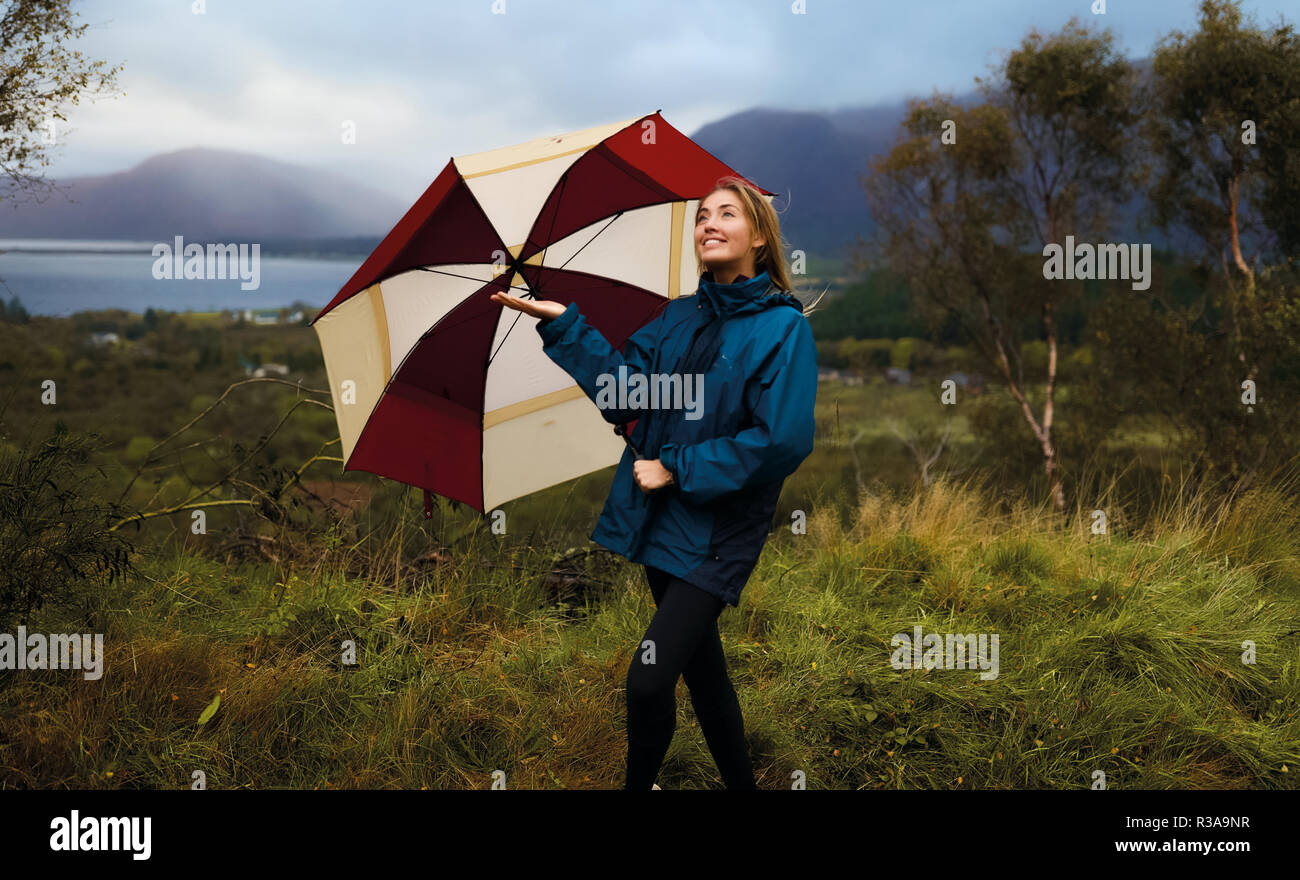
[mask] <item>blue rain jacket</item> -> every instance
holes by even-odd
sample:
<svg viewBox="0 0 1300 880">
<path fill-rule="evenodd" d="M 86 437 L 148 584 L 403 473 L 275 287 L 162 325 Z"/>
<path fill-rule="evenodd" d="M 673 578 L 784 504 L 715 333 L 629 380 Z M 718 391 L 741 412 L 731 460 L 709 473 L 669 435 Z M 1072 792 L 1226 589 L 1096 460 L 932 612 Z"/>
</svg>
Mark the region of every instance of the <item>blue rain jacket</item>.
<svg viewBox="0 0 1300 880">
<path fill-rule="evenodd" d="M 674 476 L 671 485 L 646 495 L 634 483 L 632 449 L 625 449 L 591 539 L 635 563 L 657 567 L 735 605 L 760 555 L 784 481 L 813 450 L 817 380 L 816 347 L 799 299 L 776 288 L 765 271 L 756 277 L 727 285 L 715 283 L 706 272 L 695 294 L 670 300 L 652 320 L 629 337 L 620 353 L 570 303 L 562 316 L 536 324 L 546 354 L 577 382 L 613 426 L 636 420 L 629 438 L 646 459 L 657 459 Z M 691 420 L 688 409 L 621 409 L 598 379 L 602 373 L 618 378 L 620 366 L 627 374 L 696 373 L 703 374 L 702 417 Z"/>
</svg>

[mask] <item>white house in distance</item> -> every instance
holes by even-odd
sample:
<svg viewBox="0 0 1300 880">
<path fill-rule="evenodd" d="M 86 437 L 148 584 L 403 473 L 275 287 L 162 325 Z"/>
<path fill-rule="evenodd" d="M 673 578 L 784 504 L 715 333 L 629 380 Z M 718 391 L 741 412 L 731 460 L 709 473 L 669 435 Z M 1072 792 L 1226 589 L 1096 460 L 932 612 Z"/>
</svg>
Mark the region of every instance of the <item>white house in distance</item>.
<svg viewBox="0 0 1300 880">
<path fill-rule="evenodd" d="M 265 363 L 253 369 L 246 369 L 246 374 L 254 378 L 263 378 L 274 375 L 282 377 L 287 376 L 289 372 L 288 366 L 282 364 L 270 363 Z"/>
<path fill-rule="evenodd" d="M 275 324 L 279 322 L 279 315 L 278 310 L 261 309 L 257 310 L 249 309 L 244 310 L 244 320 L 258 325 Z"/>
<path fill-rule="evenodd" d="M 281 323 L 278 309 L 244 309 L 243 314 L 243 320 L 257 325 L 271 325 Z M 293 324 L 300 323 L 304 317 L 302 310 L 296 310 L 288 315 L 284 323 Z M 232 312 L 232 317 L 237 320 L 240 312 Z"/>
<path fill-rule="evenodd" d="M 836 381 L 841 382 L 846 385 L 860 385 L 864 384 L 864 380 L 862 376 L 850 371 L 844 371 L 819 367 L 818 374 L 818 381 Z"/>
</svg>

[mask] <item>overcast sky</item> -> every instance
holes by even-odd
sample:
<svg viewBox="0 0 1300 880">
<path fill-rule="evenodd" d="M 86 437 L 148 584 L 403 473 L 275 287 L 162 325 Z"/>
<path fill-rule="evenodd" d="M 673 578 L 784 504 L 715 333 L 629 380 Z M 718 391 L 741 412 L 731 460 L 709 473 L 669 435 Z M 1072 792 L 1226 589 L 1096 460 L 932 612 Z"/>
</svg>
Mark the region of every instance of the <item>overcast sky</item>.
<svg viewBox="0 0 1300 880">
<path fill-rule="evenodd" d="M 1074 15 L 1090 28 L 1111 28 L 1119 51 L 1131 58 L 1146 57 L 1167 33 L 1196 29 L 1196 0 L 1108 0 L 1106 15 L 1092 15 L 1089 0 L 805 0 L 806 14 L 793 14 L 791 0 L 498 0 L 506 14 L 494 14 L 491 0 L 304 2 L 282 0 L 207 0 L 204 15 L 186 0 L 90 0 L 73 4 L 90 27 L 76 46 L 92 58 L 123 64 L 119 95 L 69 109 L 71 132 L 62 132 L 47 173 L 54 178 L 122 170 L 156 153 L 194 146 L 240 150 L 348 174 L 406 200 L 414 200 L 451 157 L 661 111 L 667 121 L 690 136 L 705 123 L 755 106 L 800 110 L 859 106 L 940 92 L 964 93 L 1032 29 L 1053 34 Z M 1298 20 L 1296 0 L 1244 0 L 1241 9 L 1261 27 Z M 356 144 L 342 144 L 343 120 L 356 121 Z"/>
</svg>

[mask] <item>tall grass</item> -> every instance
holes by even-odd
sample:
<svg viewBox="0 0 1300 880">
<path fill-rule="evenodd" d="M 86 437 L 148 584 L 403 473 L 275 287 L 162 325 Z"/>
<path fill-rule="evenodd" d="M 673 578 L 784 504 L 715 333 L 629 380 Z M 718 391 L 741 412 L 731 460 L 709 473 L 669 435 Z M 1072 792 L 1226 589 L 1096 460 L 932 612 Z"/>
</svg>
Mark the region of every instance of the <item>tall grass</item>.
<svg viewBox="0 0 1300 880">
<path fill-rule="evenodd" d="M 779 524 L 737 607 L 719 619 L 761 788 L 789 788 L 800 771 L 811 788 L 1087 788 L 1100 777 L 1112 788 L 1295 788 L 1300 761 L 1300 642 L 1297 635 L 1297 494 L 1287 486 L 1210 500 L 1172 492 L 1158 515 L 1142 522 L 1112 515 L 1106 534 L 1093 534 L 1090 500 L 1067 519 L 1024 501 L 997 499 L 983 486 L 939 480 L 924 490 L 865 494 L 841 507 L 825 496 L 809 504 L 806 535 Z M 6 787 L 187 788 L 199 770 L 212 788 L 489 788 L 498 769 L 510 788 L 620 788 L 626 753 L 623 685 L 632 655 L 654 611 L 641 569 L 605 553 L 566 556 L 565 540 L 541 531 L 534 542 L 507 544 L 485 526 L 458 536 L 454 553 L 416 561 L 395 534 L 386 561 L 357 567 L 337 541 L 307 559 L 225 565 L 187 548 L 145 560 L 110 617 L 104 678 L 86 682 L 77 671 L 7 673 L 2 695 L 0 780 Z M 964 669 L 894 669 L 891 638 L 920 625 L 925 632 L 998 634 L 1000 673 L 991 681 Z M 721 788 L 683 684 L 678 684 L 678 729 L 659 781 L 666 788 Z M 28 630 L 59 631 L 59 619 L 29 620 Z M 356 645 L 356 666 L 340 662 L 347 640 Z M 204 725 L 197 720 L 219 695 L 219 709 Z M 1242 663 L 1243 642 L 1254 643 L 1254 663 Z"/>
</svg>

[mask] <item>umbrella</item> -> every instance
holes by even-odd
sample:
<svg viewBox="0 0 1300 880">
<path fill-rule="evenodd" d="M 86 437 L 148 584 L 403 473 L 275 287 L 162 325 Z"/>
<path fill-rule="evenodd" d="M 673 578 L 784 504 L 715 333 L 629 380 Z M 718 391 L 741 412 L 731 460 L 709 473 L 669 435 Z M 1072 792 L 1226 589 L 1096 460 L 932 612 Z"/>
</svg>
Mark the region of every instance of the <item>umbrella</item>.
<svg viewBox="0 0 1300 880">
<path fill-rule="evenodd" d="M 617 349 L 667 301 L 697 288 L 692 226 L 700 198 L 733 170 L 667 123 L 658 113 L 453 159 L 312 322 L 321 346 L 341 439 L 344 471 L 365 471 L 425 489 L 425 516 L 431 516 L 431 493 L 465 503 L 480 511 L 617 463 L 624 445 L 580 387 L 543 353 L 535 318 L 490 301 L 493 292 L 577 304 L 582 315 Z"/>
</svg>

